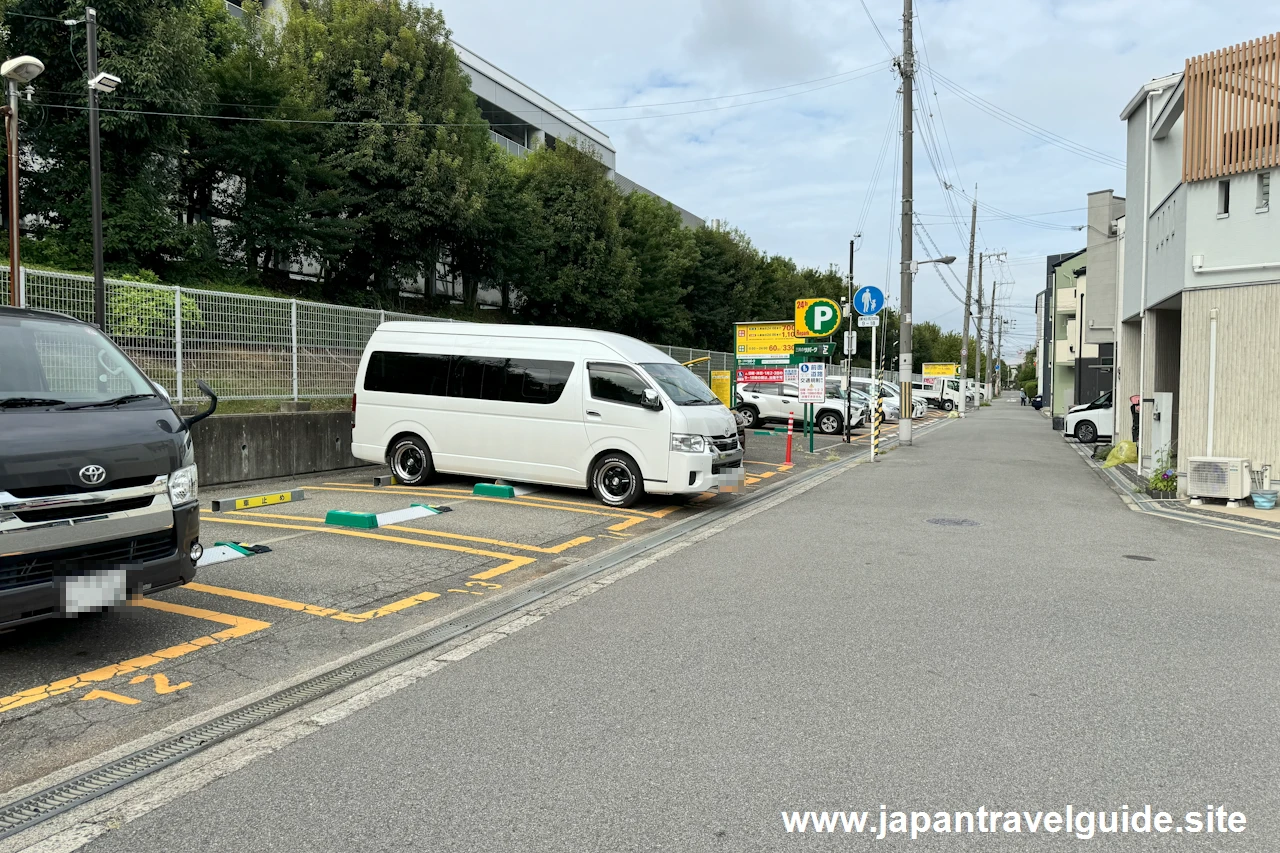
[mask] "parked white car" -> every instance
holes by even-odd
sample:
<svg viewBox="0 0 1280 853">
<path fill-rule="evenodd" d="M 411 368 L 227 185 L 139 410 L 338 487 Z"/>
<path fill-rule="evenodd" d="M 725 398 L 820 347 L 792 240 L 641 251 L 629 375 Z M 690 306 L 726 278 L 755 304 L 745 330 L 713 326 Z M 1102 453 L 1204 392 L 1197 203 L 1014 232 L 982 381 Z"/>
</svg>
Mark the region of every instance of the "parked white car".
<svg viewBox="0 0 1280 853">
<path fill-rule="evenodd" d="M 753 427 L 768 422 L 785 422 L 792 416 L 798 423 L 803 420 L 804 406 L 798 399 L 798 388 L 794 385 L 779 383 L 743 383 L 738 385 L 739 404 L 736 409 L 747 419 L 749 426 Z M 840 397 L 829 394 L 822 404 L 815 404 L 814 421 L 818 431 L 828 435 L 841 433 L 844 426 L 844 404 Z M 856 416 L 855 428 L 863 422 L 864 415 L 859 407 Z"/>
<path fill-rule="evenodd" d="M 1074 406 L 1068 409 L 1064 421 L 1064 435 L 1075 437 L 1080 443 L 1095 443 L 1101 436 L 1110 439 L 1114 432 L 1114 410 L 1112 400 L 1112 392 L 1108 391 L 1090 403 Z"/>
<path fill-rule="evenodd" d="M 695 494 L 710 490 L 737 491 L 743 487 L 742 452 L 733 415 L 692 372 L 653 347 L 623 335 L 573 328 L 430 322 L 388 322 L 376 328 L 361 358 L 352 403 L 352 453 L 357 459 L 388 464 L 396 478 L 407 485 L 423 485 L 436 471 L 589 489 L 602 503 L 617 507 L 632 506 L 643 494 Z"/>
</svg>

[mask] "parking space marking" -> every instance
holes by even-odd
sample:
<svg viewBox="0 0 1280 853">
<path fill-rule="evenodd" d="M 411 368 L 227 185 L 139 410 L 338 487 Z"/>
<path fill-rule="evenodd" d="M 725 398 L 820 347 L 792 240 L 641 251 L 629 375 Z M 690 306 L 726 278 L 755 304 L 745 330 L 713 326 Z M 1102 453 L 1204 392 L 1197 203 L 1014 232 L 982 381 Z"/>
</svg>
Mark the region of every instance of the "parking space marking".
<svg viewBox="0 0 1280 853">
<path fill-rule="evenodd" d="M 195 651 L 269 628 L 271 623 L 243 617 L 151 599 L 143 599 L 130 602 L 134 606 L 192 617 L 230 626 L 224 630 L 200 637 L 185 643 L 57 681 L 0 698 L 0 713 L 5 712 L 159 664 Z"/>
<path fill-rule="evenodd" d="M 630 526 L 647 520 L 646 516 L 638 515 L 629 511 L 614 512 L 597 509 L 586 509 L 549 504 L 532 503 L 525 499 L 490 498 L 466 494 L 460 495 L 442 494 L 441 497 L 448 497 L 458 500 L 467 500 L 497 503 L 508 506 L 519 506 L 557 510 L 602 516 L 627 519 Z M 412 491 L 397 491 L 385 488 L 311 487 L 316 491 L 351 492 L 373 494 L 390 494 L 421 495 L 439 491 L 430 487 Z"/>
<path fill-rule="evenodd" d="M 550 504 L 556 506 L 577 507 L 590 510 L 597 510 L 598 504 L 559 498 L 550 498 L 531 494 L 518 496 L 521 502 L 537 502 L 533 505 Z M 474 497 L 473 493 L 470 491 L 441 486 L 428 486 L 418 487 L 400 486 L 401 489 L 410 490 L 403 493 L 412 494 L 428 491 L 435 493 L 443 493 L 451 496 Z M 678 504 L 653 511 L 644 511 L 627 508 L 626 512 L 630 515 L 637 515 L 656 518 L 662 518 L 679 508 Z M 359 484 L 359 490 L 377 493 L 390 493 L 386 488 L 374 488 Z M 354 486 L 357 484 L 326 483 L 327 486 Z M 497 499 L 509 504 L 511 499 Z"/>
<path fill-rule="evenodd" d="M 378 527 L 381 529 L 467 541 L 545 554 L 559 554 L 571 548 L 592 541 L 592 537 L 588 536 L 577 537 L 555 546 L 547 547 L 510 542 L 482 537 L 477 537 L 428 529 L 413 528 L 399 525 L 387 525 Z M 318 523 L 323 523 L 323 518 L 251 512 L 234 512 L 227 515 L 246 516 Z"/>
<path fill-rule="evenodd" d="M 439 598 L 441 594 L 430 592 L 423 592 L 362 613 L 349 613 L 330 608 L 325 608 L 270 596 L 229 588 L 212 586 L 196 582 L 186 584 L 186 589 L 235 599 L 334 619 L 343 622 L 360 623 L 393 613 L 402 611 L 410 607 Z"/>
<path fill-rule="evenodd" d="M 214 518 L 202 513 L 202 522 L 210 522 L 311 531 L 378 540 L 494 558 L 505 561 L 502 565 L 470 577 L 485 580 L 532 563 L 535 558 L 502 553 L 438 542 L 431 542 L 344 528 L 319 527 L 249 520 L 241 518 Z M 405 609 L 397 606 L 401 601 L 367 614 L 337 614 L 330 617 L 344 621 L 361 621 Z M 406 607 L 421 602 L 413 599 L 406 599 Z M 637 518 L 636 522 L 644 520 Z"/>
</svg>

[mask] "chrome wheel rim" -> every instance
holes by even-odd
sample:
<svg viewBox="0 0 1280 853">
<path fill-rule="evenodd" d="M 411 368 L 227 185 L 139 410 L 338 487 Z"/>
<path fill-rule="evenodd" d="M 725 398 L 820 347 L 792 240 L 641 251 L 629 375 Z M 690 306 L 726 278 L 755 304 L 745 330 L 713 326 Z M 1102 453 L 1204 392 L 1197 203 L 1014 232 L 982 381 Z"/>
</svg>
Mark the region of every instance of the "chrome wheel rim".
<svg viewBox="0 0 1280 853">
<path fill-rule="evenodd" d="M 597 475 L 597 485 L 602 494 L 611 501 L 620 501 L 626 499 L 634 489 L 634 480 L 630 471 L 626 465 L 620 462 L 610 462 L 601 467 Z"/>
<path fill-rule="evenodd" d="M 395 448 L 392 464 L 393 472 L 398 479 L 405 481 L 415 480 L 422 475 L 426 468 L 426 461 L 425 456 L 419 448 L 412 444 L 405 444 Z"/>
</svg>

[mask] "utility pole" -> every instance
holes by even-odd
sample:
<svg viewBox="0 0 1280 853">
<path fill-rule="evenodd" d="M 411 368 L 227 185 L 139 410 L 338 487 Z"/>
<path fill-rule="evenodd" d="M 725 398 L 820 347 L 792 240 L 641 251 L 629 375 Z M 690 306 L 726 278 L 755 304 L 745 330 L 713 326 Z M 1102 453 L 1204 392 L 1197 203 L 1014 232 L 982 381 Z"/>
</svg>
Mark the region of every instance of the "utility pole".
<svg viewBox="0 0 1280 853">
<path fill-rule="evenodd" d="M 912 294 L 913 140 L 913 86 L 914 66 L 912 26 L 913 20 L 912 0 L 904 0 L 903 27 L 903 54 L 899 61 L 902 90 L 902 183 L 900 305 L 899 376 L 903 409 L 900 413 L 899 434 L 899 445 L 908 446 L 912 444 L 911 394 L 912 388 Z"/>
<path fill-rule="evenodd" d="M 103 266 L 103 228 L 98 91 L 91 82 L 89 88 L 88 117 L 89 122 L 91 203 L 94 296 L 94 323 L 105 332 L 105 288 Z M 95 8 L 85 8 L 88 74 L 90 82 L 98 76 L 97 35 L 97 21 Z"/>
<path fill-rule="evenodd" d="M 856 239 L 860 235 L 856 235 L 849 241 L 849 262 L 847 316 L 848 324 L 848 330 L 847 334 L 850 345 L 846 349 L 845 416 L 844 421 L 845 429 L 844 442 L 852 442 L 852 409 L 851 396 L 852 362 L 856 341 L 856 334 L 854 320 L 854 296 L 855 292 L 854 275 L 854 263 Z M 874 328 L 872 339 L 874 348 Z"/>
<path fill-rule="evenodd" d="M 973 279 L 976 230 L 976 215 L 977 209 L 976 202 L 977 188 L 975 184 L 975 193 L 972 205 L 970 241 L 969 247 L 964 310 L 960 372 L 961 395 L 959 403 L 961 417 L 965 417 L 967 394 L 969 329 L 971 320 L 970 307 L 972 296 L 972 285 Z"/>
<path fill-rule="evenodd" d="M 983 291 L 982 284 L 984 253 L 978 253 L 977 312 L 975 330 L 976 369 L 975 376 L 978 386 L 978 392 L 975 400 L 980 406 L 982 398 L 981 390 L 984 383 L 982 338 L 983 300 Z"/>
<path fill-rule="evenodd" d="M 1008 320 L 1004 316 L 1000 317 L 999 334 L 996 350 L 996 357 L 995 364 L 1000 366 L 996 368 L 997 384 L 1002 384 L 1003 376 L 1003 367 L 1002 348 L 1003 330 Z"/>
<path fill-rule="evenodd" d="M 988 374 L 992 383 L 991 398 L 995 397 L 994 378 L 994 354 L 995 332 L 996 291 L 997 283 L 996 276 L 993 277 L 991 296 L 988 313 L 988 330 L 987 345 L 988 349 L 987 368 Z"/>
</svg>

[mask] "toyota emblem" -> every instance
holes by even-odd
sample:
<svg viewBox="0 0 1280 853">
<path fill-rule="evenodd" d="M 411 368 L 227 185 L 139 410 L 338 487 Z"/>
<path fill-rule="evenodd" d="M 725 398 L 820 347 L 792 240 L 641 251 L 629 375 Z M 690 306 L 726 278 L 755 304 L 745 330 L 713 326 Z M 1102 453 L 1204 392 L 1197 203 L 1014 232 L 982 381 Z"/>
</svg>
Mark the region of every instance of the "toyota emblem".
<svg viewBox="0 0 1280 853">
<path fill-rule="evenodd" d="M 79 476 L 84 483 L 88 485 L 97 485 L 103 482 L 107 473 L 101 465 L 89 465 L 80 469 Z"/>
</svg>

